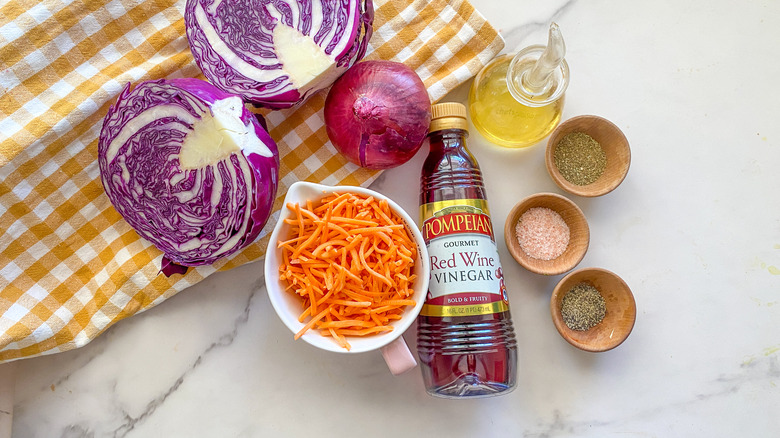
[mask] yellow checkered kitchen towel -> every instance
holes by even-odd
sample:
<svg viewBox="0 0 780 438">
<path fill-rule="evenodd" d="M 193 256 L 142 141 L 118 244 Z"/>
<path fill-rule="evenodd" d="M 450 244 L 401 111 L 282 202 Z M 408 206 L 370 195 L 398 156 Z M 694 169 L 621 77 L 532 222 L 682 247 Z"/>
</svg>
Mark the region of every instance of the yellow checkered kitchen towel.
<svg viewBox="0 0 780 438">
<path fill-rule="evenodd" d="M 267 117 L 271 136 L 279 143 L 281 181 L 273 214 L 257 242 L 231 258 L 168 278 L 159 273 L 162 252 L 138 236 L 113 208 L 103 190 L 97 162 L 97 140 L 104 115 L 126 83 L 158 78 L 202 77 L 189 51 L 183 20 L 184 1 L 158 0 L 9 0 L 0 5 L 0 316 L 0 362 L 73 349 L 84 345 L 119 320 L 146 310 L 221 269 L 226 269 L 263 258 L 270 230 L 276 222 L 284 194 L 294 181 L 305 180 L 330 184 L 369 185 L 379 173 L 359 168 L 343 159 L 328 141 L 322 116 L 325 93 L 316 94 L 300 109 L 271 112 Z M 375 24 L 366 58 L 401 61 L 418 71 L 434 102 L 478 72 L 505 45 L 499 35 L 466 0 L 375 0 Z"/>
</svg>

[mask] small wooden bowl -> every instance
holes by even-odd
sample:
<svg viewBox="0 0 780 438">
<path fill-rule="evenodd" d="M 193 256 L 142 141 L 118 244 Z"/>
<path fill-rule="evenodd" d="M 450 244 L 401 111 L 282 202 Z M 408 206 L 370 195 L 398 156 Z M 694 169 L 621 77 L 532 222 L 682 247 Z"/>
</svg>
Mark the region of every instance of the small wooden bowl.
<svg viewBox="0 0 780 438">
<path fill-rule="evenodd" d="M 607 270 L 598 268 L 585 268 L 573 272 L 564 277 L 556 286 L 551 296 L 550 307 L 552 319 L 556 328 L 563 338 L 572 345 L 583 350 L 593 352 L 603 352 L 614 348 L 621 344 L 631 333 L 636 319 L 636 306 L 634 297 L 628 285 L 617 275 Z M 606 303 L 606 313 L 604 319 L 598 324 L 588 330 L 580 331 L 570 329 L 564 322 L 561 311 L 562 302 L 565 295 L 572 287 L 581 282 L 587 282 L 599 290 Z"/>
<path fill-rule="evenodd" d="M 573 202 L 564 196 L 552 193 L 538 193 L 525 198 L 513 207 L 509 214 L 505 223 L 504 235 L 507 248 L 515 260 L 526 269 L 537 274 L 548 275 L 556 275 L 564 273 L 574 268 L 583 258 L 587 251 L 589 244 L 589 227 L 583 211 Z M 522 249 L 516 235 L 515 228 L 522 214 L 533 207 L 546 207 L 558 213 L 569 227 L 570 233 L 569 243 L 565 251 L 557 258 L 550 260 L 542 260 L 531 257 Z"/>
<path fill-rule="evenodd" d="M 555 183 L 562 189 L 571 194 L 586 197 L 597 197 L 610 192 L 619 186 L 625 178 L 629 169 L 631 158 L 631 154 L 628 140 L 619 128 L 607 119 L 593 115 L 584 115 L 571 118 L 560 124 L 550 136 L 546 149 L 545 161 L 548 172 Z M 554 157 L 555 148 L 560 140 L 568 134 L 574 132 L 581 132 L 587 134 L 599 143 L 605 152 L 607 161 L 604 173 L 593 183 L 586 185 L 576 185 L 565 179 L 555 164 Z"/>
</svg>

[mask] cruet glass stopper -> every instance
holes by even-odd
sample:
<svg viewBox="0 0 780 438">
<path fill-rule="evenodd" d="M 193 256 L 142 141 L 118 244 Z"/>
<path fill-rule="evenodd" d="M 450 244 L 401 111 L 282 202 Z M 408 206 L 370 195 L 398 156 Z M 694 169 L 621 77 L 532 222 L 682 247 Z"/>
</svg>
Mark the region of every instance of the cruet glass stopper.
<svg viewBox="0 0 780 438">
<path fill-rule="evenodd" d="M 527 73 L 521 77 L 523 86 L 534 94 L 539 94 L 550 87 L 551 83 L 550 78 L 552 74 L 559 66 L 564 59 L 565 55 L 565 45 L 562 34 L 558 25 L 553 22 L 550 26 L 548 36 L 548 43 L 545 49 L 537 61 Z"/>
<path fill-rule="evenodd" d="M 547 46 L 531 46 L 518 53 L 513 59 L 507 72 L 507 80 L 510 93 L 520 102 L 532 106 L 540 106 L 548 104 L 562 96 L 568 84 L 568 66 L 565 60 L 566 49 L 561 31 L 557 23 L 553 22 L 549 28 Z"/>
</svg>

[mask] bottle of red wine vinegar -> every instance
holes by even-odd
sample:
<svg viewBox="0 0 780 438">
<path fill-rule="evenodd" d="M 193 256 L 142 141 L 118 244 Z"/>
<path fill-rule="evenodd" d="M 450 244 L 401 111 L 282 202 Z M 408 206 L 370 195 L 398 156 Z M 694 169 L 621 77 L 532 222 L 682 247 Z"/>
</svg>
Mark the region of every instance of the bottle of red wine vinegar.
<svg viewBox="0 0 780 438">
<path fill-rule="evenodd" d="M 508 393 L 516 385 L 517 365 L 517 347 L 508 300 L 481 173 L 477 162 L 466 147 L 467 123 L 465 106 L 459 103 L 433 104 L 429 136 L 430 152 L 423 166 L 421 182 L 421 224 L 431 263 L 430 284 L 425 303 L 418 320 L 418 351 L 425 385 L 429 394 L 446 398 L 463 398 L 484 397 Z"/>
</svg>

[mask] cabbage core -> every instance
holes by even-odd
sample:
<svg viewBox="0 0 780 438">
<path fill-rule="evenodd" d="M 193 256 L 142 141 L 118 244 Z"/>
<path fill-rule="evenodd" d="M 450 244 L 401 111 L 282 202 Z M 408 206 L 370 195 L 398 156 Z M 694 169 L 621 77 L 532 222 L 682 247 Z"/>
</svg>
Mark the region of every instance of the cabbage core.
<svg viewBox="0 0 780 438">
<path fill-rule="evenodd" d="M 192 125 L 192 129 L 183 140 L 179 154 L 179 165 L 183 170 L 196 169 L 215 164 L 234 153 L 241 151 L 252 152 L 267 157 L 272 157 L 272 152 L 254 134 L 254 127 L 243 123 L 240 118 L 244 110 L 243 105 L 239 97 L 236 96 L 216 101 L 211 105 L 210 112 L 204 112 Z"/>
</svg>

